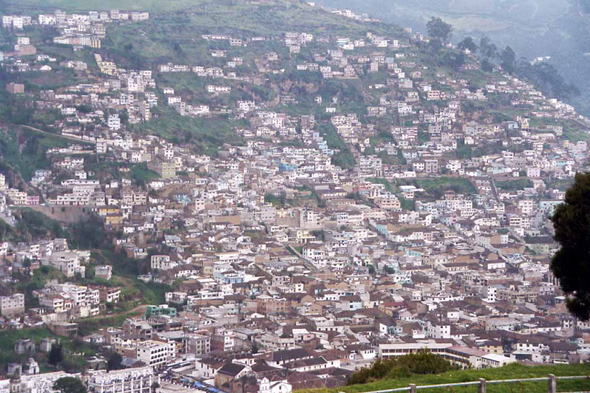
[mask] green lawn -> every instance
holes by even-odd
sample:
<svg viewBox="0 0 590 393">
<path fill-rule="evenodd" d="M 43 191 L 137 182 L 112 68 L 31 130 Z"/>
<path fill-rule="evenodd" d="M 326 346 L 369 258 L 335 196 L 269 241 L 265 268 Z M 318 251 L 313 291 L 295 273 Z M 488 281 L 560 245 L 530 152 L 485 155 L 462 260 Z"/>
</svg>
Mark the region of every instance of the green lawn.
<svg viewBox="0 0 590 393">
<path fill-rule="evenodd" d="M 567 189 L 573 185 L 574 181 L 573 179 L 553 179 L 555 180 L 551 180 L 545 181 L 547 188 L 554 188 L 558 189 L 562 191 L 566 191 Z"/>
<path fill-rule="evenodd" d="M 587 141 L 590 140 L 590 133 L 579 130 L 565 130 L 564 133 L 565 138 L 573 142 L 583 141 Z"/>
<path fill-rule="evenodd" d="M 148 169 L 146 163 L 139 164 L 135 165 L 131 168 L 132 179 L 148 182 L 160 178 L 160 175 L 156 172 L 152 170 Z"/>
<path fill-rule="evenodd" d="M 300 390 L 301 393 L 358 393 L 406 387 L 412 383 L 418 386 L 475 381 L 484 378 L 489 381 L 495 380 L 516 379 L 543 377 L 553 374 L 557 376 L 590 375 L 590 364 L 570 365 L 526 366 L 519 364 L 513 364 L 502 368 L 478 370 L 471 370 L 453 371 L 437 375 L 415 375 L 411 377 L 392 380 L 382 380 L 366 384 L 341 387 L 333 389 L 314 389 Z M 520 393 L 547 393 L 547 381 L 540 382 L 496 384 L 488 384 L 487 389 L 488 393 L 505 393 L 509 392 Z M 590 390 L 590 380 L 569 380 L 567 381 L 558 381 L 557 387 L 558 392 L 585 391 Z M 468 387 L 455 387 L 451 390 L 447 388 L 430 389 L 418 390 L 427 393 L 444 393 L 448 392 L 461 393 L 477 393 L 477 385 Z"/>
<path fill-rule="evenodd" d="M 495 182 L 496 186 L 498 189 L 511 191 L 522 190 L 525 188 L 529 188 L 533 186 L 533 182 L 529 179 L 516 179 L 512 180 L 499 181 Z"/>
<path fill-rule="evenodd" d="M 458 193 L 469 194 L 473 194 L 477 192 L 476 188 L 473 185 L 470 181 L 464 178 L 444 177 L 428 179 L 417 179 L 417 187 L 422 188 L 427 192 L 431 192 L 435 190 L 445 191 L 452 190 Z"/>
<path fill-rule="evenodd" d="M 440 197 L 446 191 L 451 190 L 463 194 L 473 194 L 477 192 L 475 186 L 468 180 L 463 178 L 447 177 L 439 177 L 441 178 L 415 179 L 400 179 L 390 182 L 385 179 L 379 178 L 368 178 L 367 180 L 376 184 L 383 184 L 387 190 L 395 194 L 399 194 L 400 190 L 399 186 L 408 185 L 413 185 L 424 190 L 426 193 L 431 194 L 436 197 Z"/>
</svg>

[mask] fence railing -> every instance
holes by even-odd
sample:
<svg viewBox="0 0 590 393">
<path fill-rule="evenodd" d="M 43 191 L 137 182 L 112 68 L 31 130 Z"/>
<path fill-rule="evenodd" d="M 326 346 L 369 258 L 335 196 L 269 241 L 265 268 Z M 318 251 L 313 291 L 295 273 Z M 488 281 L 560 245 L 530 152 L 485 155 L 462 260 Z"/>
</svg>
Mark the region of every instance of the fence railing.
<svg viewBox="0 0 590 393">
<path fill-rule="evenodd" d="M 418 390 L 431 389 L 441 389 L 470 386 L 477 386 L 478 390 L 478 393 L 487 393 L 487 385 L 494 384 L 508 384 L 547 381 L 547 393 L 557 393 L 557 380 L 564 380 L 590 379 L 590 376 L 561 376 L 557 377 L 551 374 L 546 377 L 542 377 L 522 379 L 490 380 L 492 381 L 481 378 L 477 381 L 430 385 L 423 385 L 419 386 L 412 384 L 406 387 L 391 389 L 368 392 L 369 393 L 387 393 L 404 392 L 417 393 Z"/>
</svg>

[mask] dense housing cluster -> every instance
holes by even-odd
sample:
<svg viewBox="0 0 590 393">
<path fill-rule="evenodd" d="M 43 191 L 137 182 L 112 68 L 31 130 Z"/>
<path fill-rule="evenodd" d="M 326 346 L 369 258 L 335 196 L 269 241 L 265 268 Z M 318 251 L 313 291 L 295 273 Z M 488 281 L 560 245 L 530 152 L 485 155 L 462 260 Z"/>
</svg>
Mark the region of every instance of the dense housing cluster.
<svg viewBox="0 0 590 393">
<path fill-rule="evenodd" d="M 362 29 L 349 32 L 288 31 L 272 35 L 202 33 L 192 40 L 207 49 L 199 59 L 187 55 L 138 64 L 103 43 L 116 29 L 149 29 L 153 14 L 122 11 L 3 16 L 3 28 L 16 44 L 1 56 L 10 102 L 31 115 L 5 134 L 24 151 L 43 155 L 27 173 L 5 164 L 0 175 L 0 216 L 7 226 L 0 248 L 0 277 L 13 287 L 0 301 L 1 326 L 7 330 L 46 326 L 55 336 L 74 337 L 122 357 L 125 369 L 106 373 L 104 357 L 88 357 L 85 364 L 97 369 L 84 377 L 91 392 L 149 392 L 155 382 L 172 393 L 179 380 L 193 389 L 209 391 L 283 393 L 302 388 L 341 386 L 352 372 L 377 360 L 427 349 L 462 367 L 499 367 L 513 362 L 576 363 L 588 358 L 589 325 L 571 317 L 548 265 L 556 248 L 549 219 L 577 171 L 587 169 L 589 121 L 565 103 L 546 97 L 530 84 L 500 70 L 482 72 L 478 60 L 465 50 L 466 62 L 455 69 L 433 63 L 424 49 L 430 39 L 408 30 L 387 34 L 379 23 L 343 10 L 329 11 L 305 3 L 305 10 L 332 18 L 354 20 Z M 55 341 L 17 340 L 14 352 L 29 356 L 0 373 L 25 375 L 0 381 L 0 391 L 49 392 L 57 373 L 39 374 L 34 350 L 48 353 Z M 9 234 L 23 231 L 40 212 L 48 222 L 92 222 L 94 235 L 79 239 L 84 224 L 74 225 L 73 235 L 53 228 L 21 238 Z M 24 280 L 50 276 L 36 288 L 17 286 L 15 273 Z M 36 33 L 45 26 L 55 27 L 50 45 Z M 156 303 L 141 307 L 152 288 L 162 288 Z M 103 316 L 107 322 L 89 331 L 88 324 Z M 130 35 L 126 54 L 135 54 Z M 47 78 L 64 81 L 50 87 Z M 442 51 L 459 51 L 450 44 Z"/>
</svg>

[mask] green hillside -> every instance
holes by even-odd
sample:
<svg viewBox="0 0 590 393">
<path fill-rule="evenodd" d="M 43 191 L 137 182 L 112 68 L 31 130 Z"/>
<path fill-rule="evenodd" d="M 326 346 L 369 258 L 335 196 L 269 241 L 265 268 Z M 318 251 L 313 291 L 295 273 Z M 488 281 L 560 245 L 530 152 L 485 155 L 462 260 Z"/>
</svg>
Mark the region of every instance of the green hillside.
<svg viewBox="0 0 590 393">
<path fill-rule="evenodd" d="M 204 0 L 25 0 L 13 1 L 5 0 L 1 2 L 2 9 L 20 9 L 31 8 L 36 10 L 41 9 L 61 8 L 71 10 L 105 10 L 116 9 L 152 11 L 175 11 L 195 9 L 212 2 Z M 217 3 L 224 3 L 222 0 Z"/>
<path fill-rule="evenodd" d="M 381 380 L 366 384 L 347 386 L 331 389 L 318 389 L 300 390 L 299 393 L 359 393 L 407 387 L 412 383 L 418 386 L 477 381 L 481 378 L 491 381 L 496 380 L 519 379 L 546 377 L 550 374 L 558 376 L 575 376 L 590 375 L 590 364 L 570 365 L 535 366 L 526 366 L 519 364 L 513 364 L 505 367 L 492 369 L 453 371 L 436 375 L 415 375 L 405 378 Z M 547 393 L 547 380 L 538 382 L 493 384 L 487 384 L 487 393 L 504 393 L 508 392 L 531 393 Z M 586 379 L 558 381 L 557 392 L 590 391 L 590 380 Z M 477 386 L 468 386 L 466 387 L 424 389 L 418 391 L 426 393 L 441 393 L 445 392 L 464 393 L 477 393 Z"/>
<path fill-rule="evenodd" d="M 140 24 L 110 25 L 108 37 L 103 46 L 119 64 L 133 68 L 158 64 L 164 61 L 197 62 L 207 65 L 211 61 L 208 51 L 212 49 L 226 49 L 223 43 L 215 42 L 204 43 L 200 38 L 202 34 L 219 33 L 238 33 L 245 37 L 262 36 L 275 37 L 289 31 L 303 31 L 317 34 L 323 32 L 332 35 L 343 35 L 363 37 L 368 29 L 368 24 L 358 21 L 344 18 L 321 9 L 296 0 L 268 0 L 260 3 L 252 4 L 244 0 L 120 0 L 26 0 L 18 1 L 0 0 L 0 14 L 26 12 L 34 14 L 61 9 L 69 11 L 108 10 L 114 9 L 150 11 L 150 19 Z M 401 28 L 388 24 L 371 24 L 370 29 L 375 33 L 402 38 Z M 247 60 L 258 54 L 258 50 L 269 50 L 270 43 L 240 48 L 233 48 L 233 54 L 242 56 Z M 75 57 L 68 49 L 50 44 L 44 43 L 38 47 L 49 53 Z M 279 46 L 276 51 L 285 50 Z"/>
<path fill-rule="evenodd" d="M 299 28 L 315 28 L 328 31 L 332 34 L 353 29 L 362 32 L 367 30 L 367 24 L 353 20 L 348 20 L 316 7 L 312 7 L 305 2 L 296 0 L 268 0 L 252 4 L 244 0 L 75 0 L 22 0 L 16 1 L 0 0 L 0 13 L 25 11 L 36 12 L 47 12 L 57 9 L 70 11 L 109 10 L 113 9 L 147 11 L 153 13 L 148 24 L 178 22 L 177 35 L 185 35 L 189 27 L 196 27 L 199 31 L 214 27 L 217 28 L 238 29 L 259 34 L 269 33 L 273 35 Z M 379 25 L 390 30 L 390 25 Z M 146 25 L 142 22 L 141 27 Z"/>
<path fill-rule="evenodd" d="M 296 0 L 269 0 L 252 4 L 244 0 L 78 0 L 22 0 L 16 1 L 0 0 L 0 13 L 9 13 L 22 11 L 39 12 L 61 9 L 69 11 L 109 10 L 113 9 L 147 11 L 153 13 L 148 23 L 142 23 L 141 28 L 170 23 L 176 23 L 175 35 L 185 37 L 188 30 L 195 27 L 199 31 L 205 31 L 209 28 L 237 29 L 254 33 L 274 35 L 300 28 L 328 30 L 331 34 L 354 30 L 361 32 L 366 31 L 367 27 L 364 23 L 339 17 L 316 7 L 314 12 L 310 12 L 313 8 L 305 2 Z M 150 35 L 146 30 L 142 35 Z"/>
<path fill-rule="evenodd" d="M 424 32 L 427 20 L 434 16 L 440 17 L 455 27 L 455 38 L 457 42 L 467 35 L 479 38 L 484 34 L 491 38 L 500 47 L 510 45 L 518 54 L 530 60 L 540 56 L 551 56 L 550 64 L 556 67 L 569 83 L 575 83 L 581 91 L 581 96 L 569 98 L 568 102 L 576 106 L 579 112 L 586 115 L 590 114 L 590 100 L 588 70 L 590 46 L 590 1 L 585 0 L 349 0 L 316 0 L 319 4 L 339 8 L 349 8 L 358 13 L 364 12 L 377 17 L 382 21 L 399 24 Z"/>
</svg>

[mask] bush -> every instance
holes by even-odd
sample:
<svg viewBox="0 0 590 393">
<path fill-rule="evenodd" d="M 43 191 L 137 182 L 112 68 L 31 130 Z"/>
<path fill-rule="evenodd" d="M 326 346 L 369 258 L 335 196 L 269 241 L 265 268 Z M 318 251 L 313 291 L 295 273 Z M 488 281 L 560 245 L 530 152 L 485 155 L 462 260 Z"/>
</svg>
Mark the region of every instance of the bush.
<svg viewBox="0 0 590 393">
<path fill-rule="evenodd" d="M 409 377 L 413 375 L 438 374 L 457 369 L 459 369 L 440 356 L 432 354 L 426 350 L 422 350 L 417 353 L 402 356 L 398 358 L 382 360 L 381 359 L 376 362 L 369 368 L 364 368 L 350 376 L 346 385 L 365 384 L 372 381 L 383 379 L 393 379 Z"/>
</svg>

